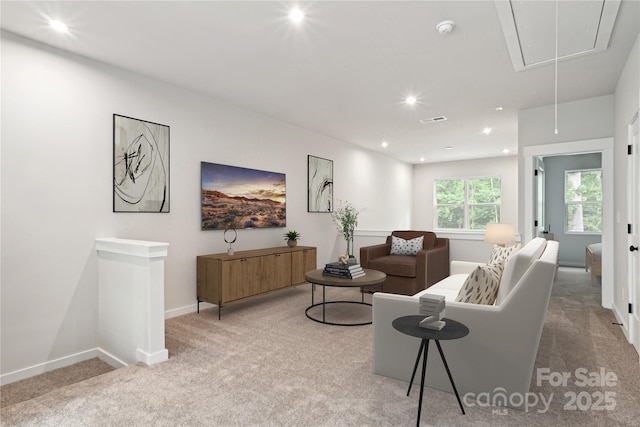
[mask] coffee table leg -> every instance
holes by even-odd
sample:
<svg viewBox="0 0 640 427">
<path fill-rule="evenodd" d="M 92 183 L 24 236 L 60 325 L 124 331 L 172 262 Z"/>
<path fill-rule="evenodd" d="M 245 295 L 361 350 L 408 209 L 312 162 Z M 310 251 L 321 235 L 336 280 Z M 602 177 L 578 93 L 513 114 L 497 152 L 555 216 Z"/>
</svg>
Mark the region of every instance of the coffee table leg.
<svg viewBox="0 0 640 427">
<path fill-rule="evenodd" d="M 414 367 L 412 373 L 411 380 L 410 380 L 408 389 L 407 396 L 409 396 L 415 376 L 422 352 L 425 344 L 425 340 L 421 340 L 421 342 Z"/>
<path fill-rule="evenodd" d="M 314 304 L 314 297 L 316 285 L 315 283 L 311 283 L 311 295 L 312 297 L 311 306 L 315 305 Z"/>
<path fill-rule="evenodd" d="M 325 315 L 326 299 L 325 292 L 326 286 L 323 285 L 323 305 L 322 303 L 323 311 L 323 323 L 325 323 Z"/>
<path fill-rule="evenodd" d="M 460 398 L 449 368 L 447 363 L 443 352 L 440 345 L 439 340 L 435 340 L 442 360 L 454 391 L 456 396 L 463 415 L 465 414 L 465 412 Z"/>
<path fill-rule="evenodd" d="M 417 426 L 419 427 L 421 414 L 421 409 L 423 398 L 424 387 L 426 372 L 427 359 L 429 343 L 428 339 L 424 340 L 423 338 L 423 342 L 426 341 L 426 343 L 424 347 L 423 358 L 422 372 L 421 385 L 419 401 L 417 420 Z"/>
</svg>

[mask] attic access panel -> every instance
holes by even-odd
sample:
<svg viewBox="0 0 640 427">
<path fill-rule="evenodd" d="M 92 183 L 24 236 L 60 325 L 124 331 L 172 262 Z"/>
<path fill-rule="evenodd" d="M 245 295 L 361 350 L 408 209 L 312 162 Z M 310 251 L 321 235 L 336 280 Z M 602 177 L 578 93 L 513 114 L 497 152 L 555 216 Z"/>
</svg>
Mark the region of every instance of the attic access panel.
<svg viewBox="0 0 640 427">
<path fill-rule="evenodd" d="M 619 0 L 542 1 L 513 1 L 495 0 L 496 7 L 514 69 L 520 71 L 551 63 L 555 60 L 556 50 L 556 4 L 558 9 L 558 61 L 565 60 L 606 50 L 609 42 L 620 4 Z"/>
</svg>

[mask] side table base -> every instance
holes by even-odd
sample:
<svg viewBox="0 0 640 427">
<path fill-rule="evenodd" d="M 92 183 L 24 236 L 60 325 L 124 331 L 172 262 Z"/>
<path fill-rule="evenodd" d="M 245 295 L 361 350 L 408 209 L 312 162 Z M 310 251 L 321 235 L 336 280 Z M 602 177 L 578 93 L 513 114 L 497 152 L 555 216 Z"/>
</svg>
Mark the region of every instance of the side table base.
<svg viewBox="0 0 640 427">
<path fill-rule="evenodd" d="M 423 395 L 425 384 L 427 359 L 430 339 L 422 339 L 409 384 L 407 396 L 409 396 L 421 356 L 423 356 L 421 383 L 417 420 L 416 425 L 419 427 L 420 423 L 422 400 L 423 402 Z M 460 398 L 445 357 L 440 344 L 439 340 L 433 340 L 435 341 L 444 365 L 458 402 L 463 415 L 465 415 L 465 411 Z"/>
</svg>

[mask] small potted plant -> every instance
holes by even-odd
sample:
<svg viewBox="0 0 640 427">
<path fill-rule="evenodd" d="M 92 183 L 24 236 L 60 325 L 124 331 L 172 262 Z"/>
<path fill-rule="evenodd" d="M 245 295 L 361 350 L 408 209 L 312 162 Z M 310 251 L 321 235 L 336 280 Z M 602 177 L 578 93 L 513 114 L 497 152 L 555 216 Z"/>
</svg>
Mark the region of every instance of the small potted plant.
<svg viewBox="0 0 640 427">
<path fill-rule="evenodd" d="M 291 230 L 284 234 L 285 241 L 286 240 L 289 247 L 295 247 L 297 244 L 297 240 L 301 237 L 300 233 L 294 230 Z"/>
</svg>

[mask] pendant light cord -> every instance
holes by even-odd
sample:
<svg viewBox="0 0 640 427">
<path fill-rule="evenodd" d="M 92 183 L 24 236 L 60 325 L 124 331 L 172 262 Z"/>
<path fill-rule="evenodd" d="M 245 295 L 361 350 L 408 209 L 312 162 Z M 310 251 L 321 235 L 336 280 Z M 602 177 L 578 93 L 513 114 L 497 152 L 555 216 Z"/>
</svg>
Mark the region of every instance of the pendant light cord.
<svg viewBox="0 0 640 427">
<path fill-rule="evenodd" d="M 555 99 L 554 102 L 554 106 L 555 134 L 558 135 L 558 0 L 556 0 L 555 5 L 555 76 L 554 95 Z"/>
</svg>

